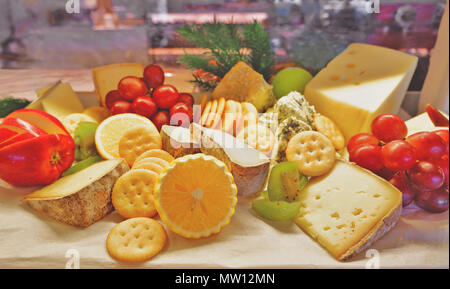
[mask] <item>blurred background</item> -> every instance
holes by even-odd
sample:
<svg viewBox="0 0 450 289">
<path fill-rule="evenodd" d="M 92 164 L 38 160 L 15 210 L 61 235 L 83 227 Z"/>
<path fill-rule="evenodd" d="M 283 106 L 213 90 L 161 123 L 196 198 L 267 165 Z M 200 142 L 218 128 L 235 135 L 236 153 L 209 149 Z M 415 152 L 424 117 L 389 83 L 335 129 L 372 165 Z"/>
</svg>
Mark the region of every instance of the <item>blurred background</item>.
<svg viewBox="0 0 450 289">
<path fill-rule="evenodd" d="M 313 71 L 319 70 L 351 42 L 365 42 L 401 50 L 419 57 L 419 65 L 409 90 L 420 91 L 429 65 L 430 51 L 435 43 L 438 29 L 446 4 L 446 0 L 381 0 L 380 13 L 367 13 L 368 0 L 79 0 L 79 11 L 66 12 L 67 0 L 0 0 L 0 69 L 28 69 L 32 68 L 59 69 L 69 69 L 90 68 L 101 65 L 119 62 L 160 63 L 168 66 L 177 65 L 177 58 L 186 51 L 190 53 L 203 53 L 203 50 L 193 47 L 175 32 L 185 23 L 203 23 L 211 21 L 215 18 L 221 21 L 231 21 L 242 24 L 256 20 L 265 26 L 271 38 L 271 43 L 277 56 L 279 66 L 301 65 Z"/>
</svg>

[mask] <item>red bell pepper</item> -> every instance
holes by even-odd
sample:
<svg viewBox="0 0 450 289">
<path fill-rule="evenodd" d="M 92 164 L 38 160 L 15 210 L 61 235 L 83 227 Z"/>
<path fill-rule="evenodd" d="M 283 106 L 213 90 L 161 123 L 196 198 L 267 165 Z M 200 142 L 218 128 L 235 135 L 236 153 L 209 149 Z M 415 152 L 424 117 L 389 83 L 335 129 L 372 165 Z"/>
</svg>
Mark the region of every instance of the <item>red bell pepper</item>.
<svg viewBox="0 0 450 289">
<path fill-rule="evenodd" d="M 428 104 L 425 109 L 428 115 L 435 126 L 440 127 L 449 127 L 449 119 L 448 119 L 438 110 L 434 107 L 432 105 Z"/>
<path fill-rule="evenodd" d="M 75 145 L 74 141 L 70 136 L 59 134 L 48 134 L 14 143 L 0 149 L 0 179 L 14 186 L 22 187 L 27 186 L 47 185 L 52 183 L 58 179 L 64 171 L 70 167 L 74 161 Z"/>
</svg>

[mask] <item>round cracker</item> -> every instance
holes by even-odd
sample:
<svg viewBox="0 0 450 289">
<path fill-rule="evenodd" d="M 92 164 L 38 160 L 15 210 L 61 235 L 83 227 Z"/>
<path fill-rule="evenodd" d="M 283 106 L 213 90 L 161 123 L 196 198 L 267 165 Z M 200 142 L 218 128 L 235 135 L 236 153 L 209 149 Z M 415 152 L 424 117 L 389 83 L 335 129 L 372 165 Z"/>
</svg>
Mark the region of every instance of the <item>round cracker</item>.
<svg viewBox="0 0 450 289">
<path fill-rule="evenodd" d="M 251 125 L 256 125 L 258 122 L 258 112 L 255 106 L 252 104 L 248 102 L 243 102 L 241 103 L 243 116 L 244 122 L 244 127 L 247 127 Z"/>
<path fill-rule="evenodd" d="M 126 160 L 131 167 L 134 163 L 136 158 L 145 152 L 151 149 L 162 149 L 162 141 L 161 137 L 158 132 L 155 134 L 153 130 L 143 126 L 139 126 L 129 130 L 123 135 L 119 142 L 119 155 Z"/>
<path fill-rule="evenodd" d="M 346 147 L 345 146 L 345 138 L 340 129 L 332 120 L 327 117 L 320 114 L 315 114 L 314 117 L 314 123 L 316 128 L 318 132 L 324 135 L 329 138 L 337 151 L 341 150 Z"/>
<path fill-rule="evenodd" d="M 235 122 L 233 126 L 233 136 L 237 136 L 237 135 L 244 126 L 244 121 L 242 109 L 241 103 L 238 102 L 234 102 L 236 103 L 236 115 Z"/>
<path fill-rule="evenodd" d="M 157 157 L 148 157 L 142 159 L 137 162 L 135 162 L 132 168 L 133 169 L 135 169 L 135 167 L 140 165 L 144 163 L 149 163 L 149 162 L 158 164 L 164 168 L 168 167 L 170 163 L 165 160 Z"/>
<path fill-rule="evenodd" d="M 225 106 L 224 117 L 222 125 L 222 130 L 227 133 L 232 134 L 233 134 L 233 129 L 235 122 L 237 110 L 237 104 L 232 100 L 228 100 Z"/>
<path fill-rule="evenodd" d="M 242 129 L 238 136 L 238 138 L 244 139 L 245 143 L 262 152 L 267 155 L 270 155 L 271 152 L 275 143 L 275 137 L 271 130 L 264 126 L 260 125 L 251 125 L 243 129 Z"/>
<path fill-rule="evenodd" d="M 148 170 L 154 172 L 159 175 L 163 172 L 165 167 L 162 166 L 154 162 L 139 162 L 139 163 L 133 166 L 133 170 L 139 169 L 143 169 Z"/>
<path fill-rule="evenodd" d="M 206 121 L 205 126 L 206 127 L 211 128 L 213 122 L 217 113 L 218 106 L 218 102 L 216 99 L 212 101 L 211 110 Z"/>
<path fill-rule="evenodd" d="M 223 115 L 225 108 L 225 102 L 226 104 L 225 97 L 224 99 L 223 97 L 218 100 L 217 110 L 212 123 L 211 128 L 221 128 L 222 124 L 221 123 Z"/>
<path fill-rule="evenodd" d="M 163 226 L 158 222 L 149 218 L 134 218 L 122 222 L 116 225 L 109 233 L 106 242 L 106 248 L 111 257 L 122 262 L 143 262 L 148 260 L 157 255 L 164 247 L 167 241 L 167 235 Z"/>
<path fill-rule="evenodd" d="M 319 176 L 328 172 L 334 165 L 336 158 L 335 148 L 329 139 L 321 133 L 314 131 L 305 131 L 294 136 L 288 143 L 286 151 L 286 156 L 288 161 L 294 161 L 298 163 L 300 173 L 301 173 L 307 176 Z"/>
<path fill-rule="evenodd" d="M 169 163 L 173 161 L 174 159 L 174 157 L 169 153 L 168 152 L 161 149 L 153 149 L 145 152 L 140 155 L 135 159 L 135 163 L 136 163 L 145 158 L 153 157 L 160 158 L 168 162 Z"/>
<path fill-rule="evenodd" d="M 115 184 L 112 193 L 112 202 L 115 209 L 122 217 L 129 219 L 129 218 L 144 217 L 154 217 L 157 213 L 154 202 L 154 198 L 153 194 L 155 185 L 159 176 L 154 172 L 142 169 L 138 169 L 136 170 L 131 170 L 120 177 Z"/>
<path fill-rule="evenodd" d="M 206 122 L 211 111 L 212 102 L 210 101 L 209 100 L 206 104 L 205 108 L 203 110 L 201 119 L 200 124 L 201 126 L 205 126 Z"/>
</svg>

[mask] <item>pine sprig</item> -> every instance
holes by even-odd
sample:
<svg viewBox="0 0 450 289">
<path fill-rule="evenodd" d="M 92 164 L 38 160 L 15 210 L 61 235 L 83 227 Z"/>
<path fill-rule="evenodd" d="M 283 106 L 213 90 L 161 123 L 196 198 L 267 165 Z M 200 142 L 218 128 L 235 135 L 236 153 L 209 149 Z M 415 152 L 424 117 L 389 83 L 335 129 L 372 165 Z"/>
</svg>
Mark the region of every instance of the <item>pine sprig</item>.
<svg viewBox="0 0 450 289">
<path fill-rule="evenodd" d="M 266 80 L 269 80 L 273 73 L 272 69 L 275 62 L 275 56 L 271 49 L 269 37 L 262 26 L 256 22 L 244 26 L 241 31 L 238 25 L 233 23 L 222 23 L 215 20 L 213 22 L 201 25 L 185 25 L 178 30 L 179 34 L 186 38 L 198 47 L 207 49 L 206 53 L 202 55 L 197 55 L 185 54 L 177 61 L 192 70 L 200 69 L 216 76 L 221 80 L 229 70 L 240 61 L 244 61 L 251 66 L 258 72 L 262 74 Z M 210 87 L 213 89 L 217 83 L 203 80 L 196 75 L 194 81 L 202 87 Z M 244 54 L 244 51 L 249 51 L 248 55 Z M 214 60 L 215 64 L 211 64 L 211 60 Z"/>
<path fill-rule="evenodd" d="M 253 24 L 249 24 L 244 26 L 243 31 L 245 46 L 251 50 L 250 54 L 248 56 L 248 61 L 251 65 L 255 71 L 257 71 L 262 74 L 267 81 L 269 81 L 273 73 L 273 66 L 275 65 L 276 61 L 275 55 L 271 49 L 269 36 L 261 25 L 255 21 Z"/>
</svg>

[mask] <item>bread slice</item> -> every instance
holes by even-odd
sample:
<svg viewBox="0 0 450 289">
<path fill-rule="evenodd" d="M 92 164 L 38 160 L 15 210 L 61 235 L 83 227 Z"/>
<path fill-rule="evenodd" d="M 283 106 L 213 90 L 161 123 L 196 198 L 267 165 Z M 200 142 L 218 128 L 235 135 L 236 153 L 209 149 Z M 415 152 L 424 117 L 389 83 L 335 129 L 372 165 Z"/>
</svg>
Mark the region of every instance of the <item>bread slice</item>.
<svg viewBox="0 0 450 289">
<path fill-rule="evenodd" d="M 111 195 L 114 184 L 119 177 L 129 170 L 127 163 L 121 159 L 116 159 L 97 163 L 81 171 L 69 176 L 60 179 L 54 183 L 39 190 L 25 197 L 23 202 L 31 208 L 60 222 L 79 227 L 87 227 L 102 219 L 113 210 L 111 199 Z"/>
<path fill-rule="evenodd" d="M 339 260 L 346 260 L 366 249 L 394 227 L 400 218 L 402 210 L 402 193 L 387 181 L 377 176 L 371 172 L 353 164 L 338 160 L 335 167 L 326 175 L 312 179 L 298 197 L 302 207 L 300 213 L 294 220 L 297 225 L 325 248 L 332 255 Z"/>
</svg>

